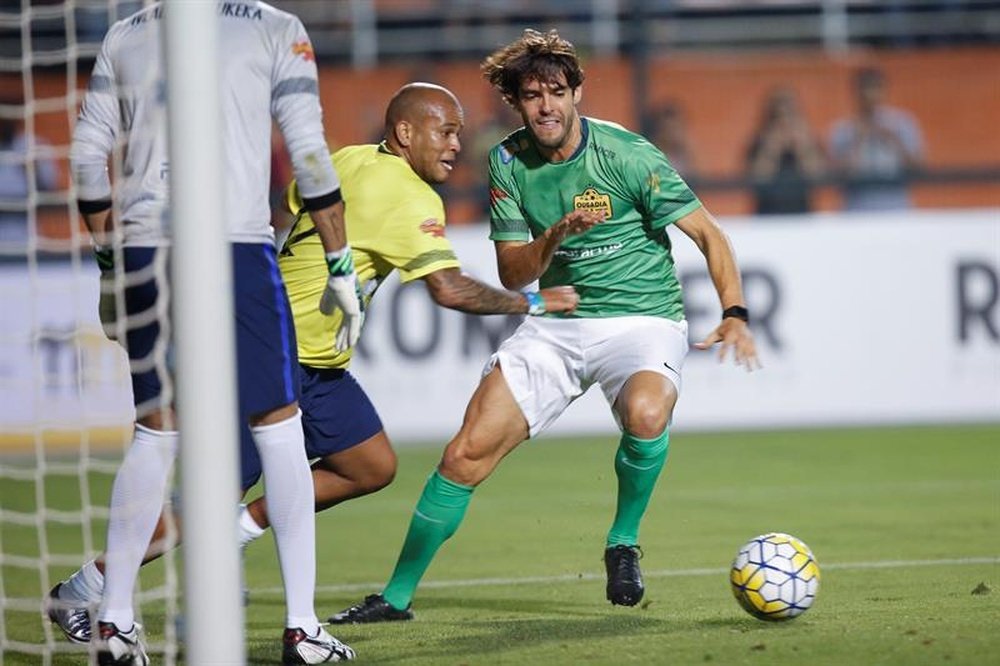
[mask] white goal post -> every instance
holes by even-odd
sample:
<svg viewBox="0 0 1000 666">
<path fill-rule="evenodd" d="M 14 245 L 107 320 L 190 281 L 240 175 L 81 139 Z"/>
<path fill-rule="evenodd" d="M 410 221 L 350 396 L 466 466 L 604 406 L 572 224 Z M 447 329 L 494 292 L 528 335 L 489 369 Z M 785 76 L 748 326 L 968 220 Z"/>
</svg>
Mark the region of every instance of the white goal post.
<svg viewBox="0 0 1000 666">
<path fill-rule="evenodd" d="M 205 54 L 216 53 L 217 3 L 200 0 L 166 0 L 164 4 L 164 45 L 167 86 L 173 250 L 172 269 L 176 363 L 177 408 L 181 434 L 180 451 L 181 494 L 183 505 L 189 507 L 182 518 L 187 663 L 245 663 L 236 514 L 238 447 L 234 327 L 224 313 L 233 313 L 231 259 L 222 202 L 221 118 L 217 67 L 205 66 Z"/>
</svg>

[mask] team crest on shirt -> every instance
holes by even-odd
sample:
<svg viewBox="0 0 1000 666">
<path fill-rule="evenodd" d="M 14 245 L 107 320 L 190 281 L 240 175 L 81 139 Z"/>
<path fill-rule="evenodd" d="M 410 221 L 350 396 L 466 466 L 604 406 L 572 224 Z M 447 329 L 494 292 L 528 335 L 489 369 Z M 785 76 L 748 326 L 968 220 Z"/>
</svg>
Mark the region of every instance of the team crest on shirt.
<svg viewBox="0 0 1000 666">
<path fill-rule="evenodd" d="M 653 192 L 659 192 L 660 188 L 661 180 L 659 174 L 653 173 L 648 177 L 647 182 L 649 189 Z"/>
<path fill-rule="evenodd" d="M 594 187 L 589 187 L 582 193 L 574 196 L 574 210 L 581 210 L 597 212 L 603 212 L 606 220 L 612 218 L 612 212 L 611 199 L 609 195 L 599 193 Z"/>
<path fill-rule="evenodd" d="M 311 44 L 308 40 L 302 40 L 294 43 L 292 46 L 292 51 L 293 55 L 300 56 L 307 61 L 315 61 L 315 56 L 313 48 Z"/>
<path fill-rule="evenodd" d="M 422 222 L 419 228 L 424 233 L 437 238 L 443 238 L 445 235 L 445 225 L 435 218 L 431 218 Z"/>
</svg>

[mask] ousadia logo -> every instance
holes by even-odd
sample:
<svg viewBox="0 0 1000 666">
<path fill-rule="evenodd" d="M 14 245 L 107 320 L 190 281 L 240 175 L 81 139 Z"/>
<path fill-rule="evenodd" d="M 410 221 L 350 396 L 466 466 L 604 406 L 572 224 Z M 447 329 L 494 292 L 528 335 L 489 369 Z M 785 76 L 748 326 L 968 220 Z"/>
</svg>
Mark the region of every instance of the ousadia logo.
<svg viewBox="0 0 1000 666">
<path fill-rule="evenodd" d="M 604 212 L 606 219 L 610 219 L 612 215 L 611 199 L 609 195 L 599 193 L 595 188 L 591 187 L 586 189 L 581 194 L 574 196 L 573 202 L 574 206 L 574 210 L 582 210 L 598 212 Z"/>
</svg>

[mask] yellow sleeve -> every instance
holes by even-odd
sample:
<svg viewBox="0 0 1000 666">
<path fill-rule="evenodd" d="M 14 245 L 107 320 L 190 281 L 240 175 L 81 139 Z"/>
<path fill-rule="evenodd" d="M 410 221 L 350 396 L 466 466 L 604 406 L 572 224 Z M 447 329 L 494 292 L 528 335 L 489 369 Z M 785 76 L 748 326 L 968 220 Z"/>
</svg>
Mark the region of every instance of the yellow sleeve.
<svg viewBox="0 0 1000 666">
<path fill-rule="evenodd" d="M 446 268 L 459 268 L 460 264 L 452 246 L 445 235 L 445 212 L 441 198 L 429 187 L 424 184 L 408 196 L 400 197 L 401 202 L 393 211 L 380 240 L 379 254 L 399 271 L 401 283 L 408 282 Z"/>
</svg>

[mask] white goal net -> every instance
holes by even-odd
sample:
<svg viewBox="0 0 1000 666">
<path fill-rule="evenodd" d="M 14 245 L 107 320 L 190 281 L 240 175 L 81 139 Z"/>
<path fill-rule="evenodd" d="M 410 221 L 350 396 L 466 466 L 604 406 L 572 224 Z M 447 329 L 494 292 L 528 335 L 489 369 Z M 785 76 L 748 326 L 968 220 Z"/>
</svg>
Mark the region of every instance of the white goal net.
<svg viewBox="0 0 1000 666">
<path fill-rule="evenodd" d="M 63 663 L 60 653 L 87 654 L 89 646 L 70 644 L 45 616 L 45 599 L 53 586 L 103 550 L 111 484 L 125 445 L 130 441 L 133 414 L 127 365 L 123 349 L 105 338 L 97 317 L 98 271 L 92 256 L 90 239 L 76 211 L 68 166 L 70 134 L 102 38 L 109 24 L 143 6 L 140 0 L 19 1 L 0 4 L 0 283 L 0 624 L 0 663 Z M 171 664 L 177 660 L 176 626 L 178 587 L 174 558 L 170 555 L 142 571 L 137 606 L 154 662 Z"/>
</svg>

